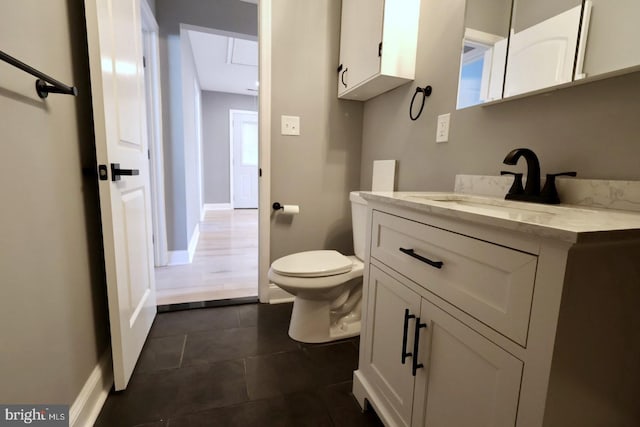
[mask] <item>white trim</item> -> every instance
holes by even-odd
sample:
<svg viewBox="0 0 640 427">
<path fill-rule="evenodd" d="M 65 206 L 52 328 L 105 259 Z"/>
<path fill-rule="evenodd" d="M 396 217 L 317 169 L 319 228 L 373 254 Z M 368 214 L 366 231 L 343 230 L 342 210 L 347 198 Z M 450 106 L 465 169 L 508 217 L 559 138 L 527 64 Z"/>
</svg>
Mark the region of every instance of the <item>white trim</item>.
<svg viewBox="0 0 640 427">
<path fill-rule="evenodd" d="M 196 224 L 189 243 L 188 249 L 186 250 L 169 251 L 168 256 L 169 260 L 167 265 L 171 266 L 188 264 L 192 263 L 200 236 L 200 224 Z"/>
<path fill-rule="evenodd" d="M 110 390 L 113 385 L 113 378 L 111 353 L 111 348 L 107 348 L 94 368 L 69 410 L 69 425 L 72 427 L 90 426 L 94 424 L 106 400 Z"/>
<path fill-rule="evenodd" d="M 154 265 L 159 266 L 167 265 L 169 261 L 165 211 L 164 166 L 162 141 L 163 137 L 162 132 L 161 97 L 160 85 L 159 62 L 158 25 L 146 0 L 141 0 L 141 23 L 143 34 L 143 49 L 147 62 L 145 70 L 146 102 L 148 134 L 148 141 L 150 152 L 150 180 L 152 215 L 152 222 L 154 238 Z"/>
<path fill-rule="evenodd" d="M 174 251 L 168 251 L 168 262 L 167 266 L 185 265 L 190 263 L 189 258 L 189 252 L 186 250 L 178 250 Z"/>
<path fill-rule="evenodd" d="M 270 264 L 270 231 L 271 197 L 270 192 L 271 182 L 270 178 L 271 156 L 271 63 L 272 41 L 272 0 L 261 0 L 258 5 L 259 77 L 259 145 L 260 168 L 263 174 L 259 179 L 259 253 L 258 276 L 258 292 L 260 301 L 264 303 L 269 300 L 269 285 L 268 272 Z"/>
<path fill-rule="evenodd" d="M 203 159 L 202 128 L 202 101 L 201 96 L 202 92 L 197 76 L 194 80 L 194 115 L 196 120 L 195 127 L 197 151 L 197 158 L 196 162 L 198 181 L 198 200 L 200 215 L 200 220 L 202 221 L 204 217 L 204 206 Z"/>
<path fill-rule="evenodd" d="M 270 304 L 275 304 L 293 302 L 295 297 L 282 289 L 276 285 L 271 282 L 268 286 L 269 297 L 267 302 Z"/>
<path fill-rule="evenodd" d="M 492 47 L 498 42 L 504 39 L 505 37 L 498 35 L 490 33 L 485 32 L 467 27 L 465 28 L 464 39 L 465 42 L 470 42 L 482 45 L 486 47 Z"/>
<path fill-rule="evenodd" d="M 190 264 L 193 260 L 199 239 L 200 235 L 200 224 L 196 224 L 195 228 L 190 240 L 188 248 L 189 262 Z"/>
<path fill-rule="evenodd" d="M 246 114 L 255 115 L 258 120 L 258 112 L 256 111 L 235 109 L 229 109 L 229 192 L 230 198 L 229 203 L 233 209 L 234 205 L 234 168 L 233 155 L 235 151 L 234 142 L 234 129 L 233 122 L 235 114 Z"/>
<path fill-rule="evenodd" d="M 211 204 L 208 203 L 204 204 L 204 210 L 207 211 L 232 210 L 234 208 L 233 207 L 231 203 L 219 203 Z"/>
</svg>

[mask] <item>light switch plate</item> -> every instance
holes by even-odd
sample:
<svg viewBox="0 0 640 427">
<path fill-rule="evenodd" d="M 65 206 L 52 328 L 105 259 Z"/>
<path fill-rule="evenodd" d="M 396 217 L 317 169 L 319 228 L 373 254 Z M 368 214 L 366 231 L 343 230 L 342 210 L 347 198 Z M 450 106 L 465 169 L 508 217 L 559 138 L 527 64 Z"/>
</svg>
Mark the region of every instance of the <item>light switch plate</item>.
<svg viewBox="0 0 640 427">
<path fill-rule="evenodd" d="M 448 114 L 438 115 L 437 126 L 436 143 L 448 142 L 449 131 L 450 123 L 450 113 L 446 113 Z"/>
<path fill-rule="evenodd" d="M 289 116 L 281 115 L 281 135 L 300 135 L 300 116 Z"/>
</svg>

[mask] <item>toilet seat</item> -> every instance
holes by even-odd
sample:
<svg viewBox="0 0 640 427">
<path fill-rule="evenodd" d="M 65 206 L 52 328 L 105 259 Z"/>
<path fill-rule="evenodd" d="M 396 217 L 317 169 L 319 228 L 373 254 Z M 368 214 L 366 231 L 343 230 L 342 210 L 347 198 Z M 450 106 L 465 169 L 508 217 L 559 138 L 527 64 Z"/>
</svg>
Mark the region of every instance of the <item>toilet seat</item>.
<svg viewBox="0 0 640 427">
<path fill-rule="evenodd" d="M 342 274 L 351 271 L 353 263 L 349 258 L 334 250 L 316 250 L 296 253 L 280 258 L 273 262 L 271 267 L 274 272 L 282 276 L 303 277 L 323 277 Z"/>
<path fill-rule="evenodd" d="M 312 277 L 305 277 L 289 276 L 278 273 L 272 267 L 268 273 L 269 278 L 276 284 L 284 287 L 291 286 L 299 288 L 320 289 L 332 288 L 343 284 L 350 280 L 363 276 L 364 266 L 363 262 L 354 256 L 344 256 L 350 261 L 350 269 L 346 273 L 336 274 L 328 276 Z"/>
</svg>

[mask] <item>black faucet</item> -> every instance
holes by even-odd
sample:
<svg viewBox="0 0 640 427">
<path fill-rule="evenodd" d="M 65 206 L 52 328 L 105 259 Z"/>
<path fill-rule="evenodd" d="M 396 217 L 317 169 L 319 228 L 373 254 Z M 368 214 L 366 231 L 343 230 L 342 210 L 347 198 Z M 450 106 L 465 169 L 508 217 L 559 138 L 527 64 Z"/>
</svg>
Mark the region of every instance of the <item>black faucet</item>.
<svg viewBox="0 0 640 427">
<path fill-rule="evenodd" d="M 520 157 L 524 156 L 527 163 L 527 179 L 523 195 L 526 196 L 539 196 L 540 192 L 540 164 L 536 155 L 532 150 L 525 148 L 519 148 L 510 151 L 504 159 L 502 163 L 509 165 L 516 165 Z M 507 194 L 507 199 L 513 199 L 508 195 L 517 195 L 509 193 L 511 194 Z M 524 200 L 520 198 L 513 198 L 516 200 Z"/>
<path fill-rule="evenodd" d="M 558 176 L 576 176 L 577 172 L 566 172 L 554 174 L 547 174 L 544 188 L 540 191 L 540 164 L 538 158 L 532 150 L 525 148 L 520 148 L 512 150 L 508 153 L 503 162 L 509 165 L 516 165 L 518 161 L 523 155 L 527 163 L 527 181 L 523 190 L 522 185 L 522 174 L 518 174 L 506 171 L 501 171 L 501 175 L 510 174 L 514 175 L 514 183 L 505 197 L 505 199 L 550 204 L 558 204 L 560 201 L 555 184 L 555 178 Z"/>
</svg>

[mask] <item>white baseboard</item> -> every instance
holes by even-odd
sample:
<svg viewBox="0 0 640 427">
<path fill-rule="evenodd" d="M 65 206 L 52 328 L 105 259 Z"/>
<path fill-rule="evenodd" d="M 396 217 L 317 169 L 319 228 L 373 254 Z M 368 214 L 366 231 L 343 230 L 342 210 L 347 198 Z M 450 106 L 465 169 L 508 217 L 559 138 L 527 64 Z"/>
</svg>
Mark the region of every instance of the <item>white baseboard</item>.
<svg viewBox="0 0 640 427">
<path fill-rule="evenodd" d="M 214 204 L 204 204 L 204 210 L 207 211 L 225 210 L 229 210 L 233 209 L 233 207 L 231 203 L 216 203 Z"/>
<path fill-rule="evenodd" d="M 193 261 L 197 245 L 200 235 L 199 224 L 196 224 L 196 226 L 190 240 L 188 250 L 169 251 L 168 254 L 169 261 L 168 262 L 169 266 L 189 264 Z"/>
<path fill-rule="evenodd" d="M 168 266 L 172 266 L 179 265 L 188 264 L 190 263 L 189 258 L 189 254 L 187 250 L 180 250 L 176 251 L 168 251 Z"/>
<path fill-rule="evenodd" d="M 113 384 L 113 376 L 111 352 L 111 348 L 108 348 L 103 354 L 86 381 L 83 387 L 70 408 L 69 415 L 70 427 L 76 427 L 93 426 L 105 402 Z"/>
<path fill-rule="evenodd" d="M 282 289 L 276 285 L 270 282 L 269 287 L 269 303 L 274 304 L 292 302 L 295 297 Z"/>
<path fill-rule="evenodd" d="M 199 224 L 196 224 L 189 243 L 188 250 L 189 260 L 190 264 L 193 260 L 199 239 L 200 235 L 200 229 Z"/>
</svg>

